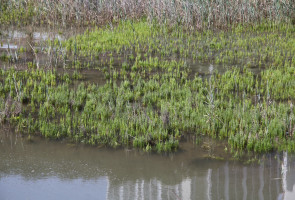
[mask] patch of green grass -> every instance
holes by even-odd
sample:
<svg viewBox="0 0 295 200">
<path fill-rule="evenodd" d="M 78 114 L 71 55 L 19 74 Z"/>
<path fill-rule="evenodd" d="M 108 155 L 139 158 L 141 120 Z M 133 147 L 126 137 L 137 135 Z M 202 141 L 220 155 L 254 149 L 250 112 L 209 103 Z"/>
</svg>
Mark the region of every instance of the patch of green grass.
<svg viewBox="0 0 295 200">
<path fill-rule="evenodd" d="M 284 150 L 295 151 L 294 129 L 294 106 L 295 94 L 293 89 L 295 81 L 294 38 L 294 25 L 287 23 L 278 23 L 267 22 L 252 26 L 236 26 L 226 31 L 217 31 L 207 30 L 200 32 L 186 32 L 178 26 L 172 27 L 155 24 L 143 20 L 139 22 L 128 21 L 123 22 L 114 27 L 97 28 L 63 41 L 48 41 L 49 48 L 55 49 L 57 56 L 59 51 L 67 51 L 59 59 L 71 60 L 66 65 L 70 68 L 94 68 L 104 75 L 104 84 L 96 84 L 90 81 L 81 81 L 82 75 L 76 71 L 70 74 L 58 73 L 56 69 L 47 70 L 36 66 L 29 62 L 27 71 L 17 71 L 13 68 L 0 71 L 0 96 L 6 111 L 2 116 L 3 122 L 13 124 L 17 129 L 25 134 L 35 133 L 53 139 L 67 138 L 73 141 L 94 145 L 103 144 L 114 147 L 125 146 L 137 148 L 147 151 L 168 152 L 177 150 L 182 137 L 188 134 L 194 134 L 197 139 L 207 136 L 229 142 L 227 151 L 238 157 L 245 152 L 254 152 L 259 153 Z M 199 64 L 218 67 L 233 66 L 220 75 L 212 68 L 202 76 L 194 72 L 194 66 Z M 260 73 L 253 73 L 253 68 L 259 69 Z"/>
<path fill-rule="evenodd" d="M 154 59 L 155 55 L 159 61 L 173 58 L 177 61 L 185 60 L 189 66 L 194 66 L 200 64 L 213 64 L 217 66 L 244 66 L 261 69 L 272 67 L 281 67 L 294 65 L 295 41 L 295 26 L 291 24 L 279 24 L 268 22 L 252 26 L 238 26 L 226 31 L 214 31 L 209 30 L 200 32 L 184 32 L 179 26 L 171 27 L 154 24 L 144 21 L 136 22 L 126 21 L 118 24 L 115 28 L 97 28 L 91 31 L 86 31 L 84 34 L 75 36 L 65 41 L 61 42 L 57 40 L 48 43 L 59 49 L 61 45 L 67 52 L 68 56 L 74 61 L 70 66 L 73 65 L 77 68 L 83 68 L 90 65 L 79 61 L 87 60 L 96 63 L 91 66 L 98 68 L 107 64 L 118 65 L 123 61 L 127 66 L 131 66 L 138 62 L 145 62 L 149 59 Z"/>
<path fill-rule="evenodd" d="M 12 70 L 2 72 L 3 84 L 0 93 L 6 99 L 10 96 L 16 101 L 25 99 L 28 105 L 20 115 L 12 115 L 8 120 L 25 133 L 39 133 L 45 137 L 58 139 L 69 138 L 76 141 L 94 145 L 103 144 L 114 146 L 131 146 L 145 150 L 166 151 L 175 151 L 178 147 L 180 138 L 186 134 L 196 134 L 196 138 L 205 135 L 221 139 L 227 139 L 232 151 L 266 152 L 278 150 L 285 150 L 294 151 L 294 111 L 293 102 L 295 95 L 291 92 L 284 95 L 290 100 L 286 102 L 276 101 L 274 97 L 279 94 L 281 90 L 270 90 L 268 84 L 277 80 L 277 76 L 269 77 L 268 74 L 277 73 L 278 69 L 270 69 L 259 78 L 246 69 L 242 73 L 238 70 L 229 71 L 222 75 L 212 75 L 208 81 L 197 77 L 191 80 L 187 79 L 184 71 L 174 68 L 173 72 L 165 71 L 161 76 L 157 74 L 150 76 L 147 80 L 141 79 L 141 73 L 137 73 L 134 78 L 123 80 L 119 86 L 111 79 L 103 86 L 81 83 L 76 89 L 71 87 L 71 81 L 62 81 L 67 75 L 59 75 L 54 72 L 46 72 L 38 70 L 19 72 Z M 290 76 L 284 83 L 289 84 L 294 81 L 294 76 Z M 290 68 L 280 69 L 281 73 L 289 73 Z M 267 76 L 268 82 L 264 81 Z"/>
</svg>

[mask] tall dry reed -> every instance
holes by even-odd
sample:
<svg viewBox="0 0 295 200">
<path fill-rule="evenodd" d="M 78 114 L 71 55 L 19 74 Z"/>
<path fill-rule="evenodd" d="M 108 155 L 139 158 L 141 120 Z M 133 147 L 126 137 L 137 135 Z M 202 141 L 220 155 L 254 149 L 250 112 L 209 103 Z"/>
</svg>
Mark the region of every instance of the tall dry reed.
<svg viewBox="0 0 295 200">
<path fill-rule="evenodd" d="M 11 5 L 20 5 L 25 6 L 30 3 L 34 5 L 38 11 L 39 16 L 51 22 L 60 22 L 64 25 L 73 22 L 82 24 L 86 22 L 90 22 L 98 24 L 104 24 L 123 19 L 137 19 L 145 17 L 149 20 L 157 20 L 158 22 L 170 24 L 180 24 L 192 28 L 226 27 L 233 24 L 240 23 L 248 23 L 259 22 L 265 20 L 281 21 L 292 20 L 295 16 L 295 0 L 50 0 L 11 0 L 13 1 L 2 0 L 7 2 Z"/>
</svg>

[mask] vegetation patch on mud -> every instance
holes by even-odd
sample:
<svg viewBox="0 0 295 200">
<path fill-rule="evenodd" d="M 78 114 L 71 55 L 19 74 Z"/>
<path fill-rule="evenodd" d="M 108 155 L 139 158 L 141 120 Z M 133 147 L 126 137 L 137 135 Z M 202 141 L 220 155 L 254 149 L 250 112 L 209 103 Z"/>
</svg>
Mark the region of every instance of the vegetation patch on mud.
<svg viewBox="0 0 295 200">
<path fill-rule="evenodd" d="M 29 43 L 28 48 L 7 49 L 0 58 L 0 121 L 4 124 L 10 124 L 23 134 L 38 134 L 48 138 L 57 139 L 67 138 L 73 141 L 94 145 L 122 146 L 138 148 L 146 151 L 169 152 L 177 150 L 182 139 L 188 135 L 193 135 L 196 143 L 200 143 L 200 138 L 209 137 L 227 142 L 225 149 L 237 157 L 247 152 L 261 153 L 284 150 L 295 151 L 295 118 L 294 114 L 295 92 L 295 26 L 293 22 L 294 6 L 291 1 L 243 1 L 244 8 L 242 16 L 234 1 L 168 1 L 144 1 L 118 1 L 115 7 L 109 7 L 113 1 L 20 1 L 3 1 L 0 6 L 0 23 L 4 25 L 45 24 L 63 26 L 69 23 L 91 26 L 84 33 L 62 40 L 58 38 L 42 42 L 42 48 L 36 48 Z M 32 58 L 21 69 L 17 67 L 19 60 L 25 60 L 30 52 Z M 81 71 L 91 69 L 93 79 L 88 79 Z M 48 60 L 46 67 L 39 63 L 40 54 Z M 108 24 L 99 28 L 92 25 Z M 200 66 L 205 66 L 205 71 L 198 70 Z M 225 8 L 223 13 L 217 10 Z"/>
<path fill-rule="evenodd" d="M 95 30 L 65 41 L 50 41 L 50 48 L 57 47 L 65 49 L 66 56 L 76 58 L 76 63 L 80 61 L 80 56 L 103 55 L 107 57 L 105 63 L 95 67 L 105 74 L 105 84 L 101 85 L 90 82 L 81 82 L 77 85 L 73 85 L 74 80 L 83 79 L 78 70 L 71 74 L 57 72 L 57 68 L 44 70 L 31 63 L 26 71 L 18 71 L 12 68 L 8 70 L 1 69 L 0 87 L 1 107 L 4 111 L 0 114 L 3 122 L 14 124 L 18 130 L 26 134 L 39 133 L 46 137 L 58 139 L 65 138 L 94 145 L 103 144 L 114 146 L 131 146 L 148 151 L 174 151 L 178 148 L 181 138 L 187 134 L 195 134 L 196 138 L 207 136 L 228 141 L 232 153 L 237 155 L 243 152 L 268 152 L 278 150 L 295 151 L 294 99 L 295 67 L 294 48 L 291 44 L 294 40 L 294 35 L 287 34 L 294 31 L 294 25 L 269 25 L 252 27 L 253 32 L 248 34 L 258 35 L 262 34 L 274 39 L 265 41 L 265 45 L 257 49 L 247 49 L 247 45 L 259 43 L 260 39 L 253 39 L 237 33 L 235 40 L 243 44 L 240 48 L 233 45 L 237 52 L 245 52 L 249 57 L 240 59 L 252 59 L 252 52 L 276 51 L 276 46 L 285 48 L 277 59 L 270 56 L 266 59 L 257 58 L 266 68 L 260 73 L 254 74 L 249 67 L 234 67 L 221 74 L 211 70 L 203 77 L 197 74 L 193 77 L 189 77 L 191 68 L 185 62 L 185 54 L 178 53 L 179 59 L 166 59 L 170 56 L 161 56 L 160 52 L 164 51 L 163 55 L 171 55 L 171 49 L 157 43 L 155 47 L 163 47 L 158 51 L 154 51 L 152 41 L 158 40 L 160 33 L 167 28 L 157 25 L 146 28 L 145 22 L 141 22 L 131 25 L 127 22 L 111 30 L 107 28 L 102 30 Z M 231 51 L 230 45 L 228 49 L 222 46 L 232 42 L 231 37 L 227 37 L 225 33 L 218 33 L 225 38 L 220 47 L 221 51 Z M 123 61 L 114 68 L 113 64 L 114 60 L 118 59 L 121 51 L 131 52 L 128 57 L 122 56 Z M 169 41 L 183 34 L 175 29 L 165 41 Z M 189 43 L 192 47 L 197 40 L 183 41 L 184 46 Z M 185 38 L 175 40 L 180 44 Z M 76 68 L 76 64 L 66 66 Z M 214 58 L 208 60 L 215 64 Z M 202 32 L 197 34 L 211 34 Z M 193 38 L 193 34 L 186 37 Z"/>
</svg>

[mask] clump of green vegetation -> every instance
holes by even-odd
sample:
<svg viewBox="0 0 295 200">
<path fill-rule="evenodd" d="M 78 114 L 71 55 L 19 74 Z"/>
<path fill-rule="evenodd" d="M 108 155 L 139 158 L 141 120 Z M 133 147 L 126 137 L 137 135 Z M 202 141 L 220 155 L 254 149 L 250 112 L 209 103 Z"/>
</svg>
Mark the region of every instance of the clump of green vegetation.
<svg viewBox="0 0 295 200">
<path fill-rule="evenodd" d="M 63 68 L 72 68 L 76 70 L 91 68 L 104 75 L 104 84 L 99 84 L 89 81 L 80 81 L 84 77 L 77 71 L 69 74 L 56 68 L 44 69 L 35 63 L 28 63 L 26 70 L 18 71 L 13 68 L 0 70 L 0 94 L 1 122 L 13 124 L 18 131 L 28 135 L 35 133 L 48 138 L 57 139 L 67 138 L 73 141 L 94 145 L 102 144 L 114 147 L 123 146 L 138 148 L 147 151 L 168 152 L 177 150 L 182 137 L 193 134 L 198 142 L 204 136 L 227 141 L 229 150 L 235 156 L 243 152 L 254 152 L 259 153 L 284 150 L 295 151 L 294 133 L 295 129 L 294 105 L 295 63 L 294 55 L 295 51 L 295 26 L 290 23 L 279 23 L 270 21 L 244 26 L 236 24 L 230 28 L 213 32 L 211 29 L 199 31 L 186 31 L 177 24 L 173 26 L 162 25 L 142 19 L 138 22 L 128 20 L 118 23 L 116 27 L 109 25 L 104 28 L 97 28 L 63 41 L 48 41 L 48 56 L 53 53 L 64 63 Z M 204 65 L 209 68 L 204 75 L 193 70 L 195 65 Z M 218 74 L 217 67 L 229 67 L 228 71 Z M 259 73 L 253 73 L 256 68 Z"/>
<path fill-rule="evenodd" d="M 4 116 L 5 101 L 4 100 L 1 96 L 0 101 L 0 112 L 1 110 L 0 115 L 0 123 L 2 123 Z M 2 85 L 1 86 L 2 88 Z"/>
<path fill-rule="evenodd" d="M 0 57 L 0 60 L 6 62 L 10 59 L 8 55 L 7 54 L 3 52 Z"/>
<path fill-rule="evenodd" d="M 241 152 L 246 149 L 250 152 L 267 152 L 277 150 L 295 151 L 294 128 L 295 117 L 293 103 L 295 95 L 292 90 L 287 90 L 284 95 L 288 102 L 276 100 L 285 84 L 289 85 L 295 81 L 294 76 L 287 76 L 283 84 L 277 84 L 278 89 L 274 90 L 269 87 L 271 83 L 281 82 L 278 77 L 269 75 L 280 73 L 282 77 L 289 74 L 294 74 L 295 66 L 276 69 L 268 69 L 258 77 L 245 68 L 241 71 L 237 69 L 228 71 L 222 75 L 214 74 L 208 79 L 197 77 L 190 80 L 185 67 L 172 62 L 165 67 L 161 63 L 155 68 L 163 68 L 161 75 L 157 73 L 143 79 L 144 70 L 128 71 L 126 76 L 121 78 L 121 82 L 118 86 L 114 76 L 110 75 L 105 85 L 99 85 L 88 83 L 82 83 L 76 88 L 71 88 L 71 77 L 66 74 L 60 75 L 53 71 L 48 71 L 33 69 L 26 71 L 2 70 L 0 94 L 3 99 L 12 99 L 11 108 L 19 102 L 27 104 L 20 113 L 5 116 L 5 119 L 16 125 L 19 131 L 30 133 L 39 133 L 45 137 L 58 139 L 67 138 L 77 141 L 94 145 L 103 144 L 114 146 L 131 146 L 145 150 L 166 151 L 172 151 L 177 150 L 181 137 L 187 134 L 194 134 L 198 137 L 207 136 L 220 139 L 227 139 L 232 152 Z"/>
<path fill-rule="evenodd" d="M 15 1 L 3 0 L 1 1 L 0 10 L 0 24 L 3 25 L 25 25 L 30 24 L 36 19 L 35 16 L 37 16 L 37 10 L 35 9 L 34 2 L 32 1 Z"/>
<path fill-rule="evenodd" d="M 230 30 L 214 32 L 210 30 L 199 32 L 185 32 L 179 26 L 171 27 L 152 24 L 146 21 L 137 22 L 127 21 L 118 24 L 115 28 L 109 27 L 102 29 L 97 28 L 92 31 L 87 31 L 82 35 L 78 35 L 62 42 L 56 40 L 49 43 L 54 48 L 61 48 L 67 51 L 67 55 L 71 58 L 72 62 L 69 66 L 73 65 L 77 68 L 82 68 L 89 67 L 89 59 L 95 68 L 103 68 L 107 63 L 117 67 L 122 62 L 124 62 L 124 67 L 132 66 L 136 69 L 135 65 L 142 64 L 153 59 L 155 64 L 162 60 L 166 60 L 171 58 L 177 61 L 185 60 L 189 67 L 193 68 L 193 66 L 200 64 L 204 65 L 214 64 L 214 65 L 227 67 L 232 66 L 245 66 L 249 68 L 255 68 L 262 69 L 272 67 L 279 67 L 290 66 L 294 64 L 295 44 L 295 26 L 291 24 L 266 22 L 258 25 L 250 26 L 236 26 Z"/>
</svg>

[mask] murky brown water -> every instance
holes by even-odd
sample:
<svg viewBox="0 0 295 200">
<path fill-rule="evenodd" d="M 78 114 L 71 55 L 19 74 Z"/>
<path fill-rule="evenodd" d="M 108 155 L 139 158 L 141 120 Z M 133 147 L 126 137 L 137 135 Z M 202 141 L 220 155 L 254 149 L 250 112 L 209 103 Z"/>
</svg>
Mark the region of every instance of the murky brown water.
<svg viewBox="0 0 295 200">
<path fill-rule="evenodd" d="M 206 152 L 190 143 L 182 143 L 180 153 L 166 155 L 148 154 L 134 150 L 126 150 L 120 149 L 114 150 L 103 147 L 92 147 L 65 143 L 65 142 L 50 141 L 36 137 L 29 141 L 8 131 L 0 134 L 0 199 L 6 200 L 23 199 L 131 199 L 241 199 L 285 199 L 290 200 L 295 199 L 295 159 L 286 153 L 274 156 L 269 156 L 259 164 L 251 164 L 247 165 L 236 161 L 221 161 L 205 159 Z"/>
</svg>

